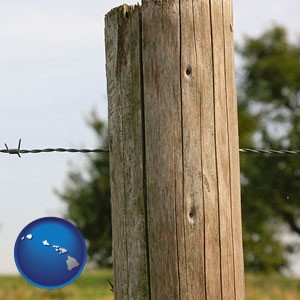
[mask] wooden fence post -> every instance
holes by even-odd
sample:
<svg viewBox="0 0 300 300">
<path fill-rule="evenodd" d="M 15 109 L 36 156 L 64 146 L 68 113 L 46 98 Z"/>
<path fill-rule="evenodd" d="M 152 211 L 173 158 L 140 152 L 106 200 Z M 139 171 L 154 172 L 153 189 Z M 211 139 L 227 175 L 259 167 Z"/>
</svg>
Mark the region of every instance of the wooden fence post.
<svg viewBox="0 0 300 300">
<path fill-rule="evenodd" d="M 205 299 L 244 300 L 244 282 L 240 196 L 238 128 L 234 67 L 232 8 L 231 0 L 144 0 L 141 6 L 123 6 L 113 9 L 105 17 L 106 60 L 109 112 L 111 182 L 113 236 L 114 281 L 115 299 L 120 300 Z"/>
</svg>

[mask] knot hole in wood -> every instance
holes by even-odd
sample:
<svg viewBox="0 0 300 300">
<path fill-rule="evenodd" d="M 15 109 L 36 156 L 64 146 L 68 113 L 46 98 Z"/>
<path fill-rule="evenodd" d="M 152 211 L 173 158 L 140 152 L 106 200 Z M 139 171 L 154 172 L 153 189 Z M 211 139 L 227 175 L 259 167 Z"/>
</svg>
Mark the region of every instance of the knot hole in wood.
<svg viewBox="0 0 300 300">
<path fill-rule="evenodd" d="M 193 207 L 190 209 L 189 216 L 189 221 L 192 225 L 195 221 L 195 216 L 196 214 L 195 207 Z"/>
<path fill-rule="evenodd" d="M 192 74 L 192 68 L 189 64 L 186 68 L 185 73 L 187 77 L 190 77 Z"/>
</svg>

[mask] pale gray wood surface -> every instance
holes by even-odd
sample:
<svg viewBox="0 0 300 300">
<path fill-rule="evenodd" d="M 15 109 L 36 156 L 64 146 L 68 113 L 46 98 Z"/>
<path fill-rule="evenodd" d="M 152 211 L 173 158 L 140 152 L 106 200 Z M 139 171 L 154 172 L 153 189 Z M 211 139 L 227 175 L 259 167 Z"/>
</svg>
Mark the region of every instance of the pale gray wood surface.
<svg viewBox="0 0 300 300">
<path fill-rule="evenodd" d="M 106 17 L 106 56 L 109 103 L 110 161 L 111 183 L 111 194 L 113 238 L 114 286 L 115 299 L 148 299 L 147 238 L 145 220 L 145 207 L 143 175 L 143 141 L 141 105 L 140 50 L 140 20 L 138 7 L 130 7 L 125 5 L 110 12 Z"/>
<path fill-rule="evenodd" d="M 244 284 L 240 195 L 237 108 L 235 87 L 232 15 L 232 0 L 162 1 L 144 0 L 142 6 L 115 8 L 106 17 L 106 42 L 110 137 L 110 152 L 114 259 L 115 299 L 181 299 L 192 300 L 205 299 L 244 300 Z"/>
</svg>

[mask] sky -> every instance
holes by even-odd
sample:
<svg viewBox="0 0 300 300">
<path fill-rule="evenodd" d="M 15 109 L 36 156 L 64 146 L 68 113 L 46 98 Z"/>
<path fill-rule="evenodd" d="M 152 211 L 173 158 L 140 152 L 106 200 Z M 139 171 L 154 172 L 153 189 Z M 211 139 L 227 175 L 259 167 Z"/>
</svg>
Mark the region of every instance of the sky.
<svg viewBox="0 0 300 300">
<path fill-rule="evenodd" d="M 0 0 L 0 149 L 6 143 L 12 148 L 16 148 L 19 138 L 22 138 L 22 149 L 54 147 L 83 147 L 92 148 L 96 146 L 96 138 L 86 124 L 86 120 L 92 110 L 96 109 L 100 117 L 107 119 L 104 35 L 104 16 L 111 9 L 122 4 L 124 1 L 78 0 Z M 0 274 L 9 273 L 17 273 L 13 256 L 14 243 L 19 233 L 27 224 L 36 219 L 47 216 L 63 217 L 65 206 L 53 191 L 63 187 L 70 164 L 84 168 L 85 158 L 83 154 L 59 153 L 48 154 L 24 155 L 20 158 L 0 153 Z M 240 43 L 245 35 L 256 36 L 275 23 L 287 27 L 293 39 L 297 38 L 300 33 L 299 13 L 300 7 L 300 0 L 234 0 L 234 21 L 235 41 Z M 127 1 L 127 4 L 134 4 L 138 1 Z M 295 270 L 300 270 L 300 266 L 295 265 Z"/>
</svg>

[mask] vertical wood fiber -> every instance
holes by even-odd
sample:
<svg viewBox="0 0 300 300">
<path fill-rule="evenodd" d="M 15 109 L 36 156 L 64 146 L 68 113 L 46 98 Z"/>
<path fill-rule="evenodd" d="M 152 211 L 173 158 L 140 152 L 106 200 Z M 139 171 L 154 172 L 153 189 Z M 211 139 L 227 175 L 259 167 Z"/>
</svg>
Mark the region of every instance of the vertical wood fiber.
<svg viewBox="0 0 300 300">
<path fill-rule="evenodd" d="M 115 299 L 147 299 L 152 300 L 171 299 L 192 300 L 205 299 L 244 300 L 243 254 L 242 247 L 237 108 L 235 88 L 232 13 L 232 0 L 144 0 L 141 6 L 115 8 L 106 17 L 106 41 L 109 112 L 114 263 Z"/>
<path fill-rule="evenodd" d="M 192 299 L 197 299 L 197 295 L 201 295 L 203 299 L 221 299 L 220 250 L 219 216 L 217 180 L 215 129 L 214 102 L 214 88 L 212 46 L 210 11 L 210 6 L 208 1 L 199 1 L 198 5 L 190 5 L 190 1 L 182 1 L 181 11 L 182 53 L 182 83 L 183 97 L 182 101 L 184 107 L 189 107 L 189 111 L 184 118 L 184 122 L 190 122 L 190 131 L 197 135 L 196 139 L 199 143 L 197 147 L 191 143 L 186 143 L 184 153 L 191 152 L 190 170 L 185 170 L 194 175 L 199 174 L 200 178 L 200 182 L 193 190 L 203 192 L 194 201 L 197 205 L 197 209 L 195 212 L 198 220 L 195 224 L 195 232 L 191 231 L 187 236 L 196 236 L 197 232 L 202 234 L 205 239 L 195 238 L 196 243 L 190 250 L 192 255 L 196 254 L 192 251 L 198 247 L 202 250 L 199 254 L 203 266 L 199 265 L 195 266 L 194 274 L 199 275 L 194 281 L 199 284 L 193 289 Z M 197 111 L 198 115 L 191 119 L 191 112 Z M 187 77 L 187 71 L 191 68 L 191 74 Z M 204 274 L 199 273 L 200 269 L 203 272 L 204 267 Z M 187 86 L 192 87 L 188 91 Z"/>
<path fill-rule="evenodd" d="M 115 299 L 148 299 L 148 288 L 147 241 L 143 179 L 143 140 L 141 103 L 140 26 L 139 8 L 124 5 L 110 12 L 106 17 L 106 55 L 109 103 L 110 166 L 113 243 L 114 285 Z"/>
<path fill-rule="evenodd" d="M 236 299 L 244 299 L 245 295 L 244 294 L 245 287 L 244 286 L 244 266 L 242 240 L 242 221 L 241 212 L 240 189 L 240 165 L 238 131 L 238 118 L 235 76 L 234 61 L 234 45 L 232 0 L 224 1 L 223 7 L 224 13 L 224 21 L 223 25 L 224 31 L 224 36 L 225 50 L 224 54 L 225 58 L 225 67 L 227 91 L 228 120 L 229 132 L 228 136 L 229 142 L 230 163 L 229 168 L 230 168 L 231 198 L 231 204 L 233 224 L 232 223 L 234 265 L 235 285 Z"/>
<path fill-rule="evenodd" d="M 150 263 L 151 299 L 180 299 L 179 260 L 184 259 L 183 237 L 182 178 L 182 147 L 181 124 L 181 101 L 180 78 L 180 53 L 179 8 L 178 3 L 161 5 L 149 1 L 142 9 L 144 93 L 146 159 L 147 187 L 148 225 Z M 176 226 L 179 221 L 180 226 Z"/>
<path fill-rule="evenodd" d="M 228 126 L 229 118 L 228 120 L 227 89 L 225 77 L 225 58 L 224 54 L 225 50 L 223 30 L 223 9 L 222 0 L 212 0 L 211 3 L 212 42 L 213 50 L 213 63 L 214 85 L 215 118 L 216 144 L 216 156 L 218 179 L 219 208 L 220 228 L 221 271 L 222 299 L 230 300 L 235 297 L 234 284 L 235 280 L 234 275 L 233 262 L 233 247 L 232 226 L 231 203 L 231 195 L 230 170 L 229 166 L 230 160 L 229 153 Z"/>
</svg>

